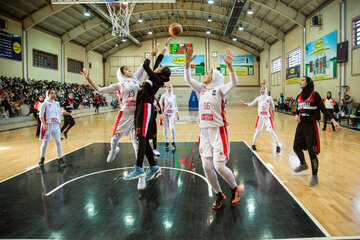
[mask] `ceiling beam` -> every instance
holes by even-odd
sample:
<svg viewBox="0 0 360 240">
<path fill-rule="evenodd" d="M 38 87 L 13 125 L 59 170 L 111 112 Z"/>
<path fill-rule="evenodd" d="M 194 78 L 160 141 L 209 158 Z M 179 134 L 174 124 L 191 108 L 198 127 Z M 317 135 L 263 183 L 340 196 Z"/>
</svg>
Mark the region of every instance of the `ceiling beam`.
<svg viewBox="0 0 360 240">
<path fill-rule="evenodd" d="M 106 21 L 112 25 L 112 23 L 111 19 L 108 14 L 108 13 L 105 12 L 99 7 L 95 4 L 89 4 L 88 6 L 102 16 Z M 141 46 L 141 42 L 140 42 L 130 34 L 126 35 L 126 36 L 133 44 L 137 46 Z M 113 38 L 118 37 L 120 36 L 113 36 Z M 88 49 L 88 45 L 86 48 Z M 147 5 L 146 3 L 145 5 Z"/>
<path fill-rule="evenodd" d="M 191 12 L 193 16 L 196 11 L 201 13 L 208 12 L 208 14 L 211 14 L 213 20 L 215 20 L 215 17 L 222 17 L 225 21 L 229 16 L 226 9 L 222 7 L 215 6 L 209 7 L 196 3 L 190 4 L 192 3 L 183 3 L 183 9 L 187 13 Z M 239 20 L 260 29 L 265 32 L 280 40 L 284 40 L 285 34 L 277 28 L 271 26 L 267 23 L 256 18 L 250 17 L 241 13 Z M 137 15 L 149 12 L 160 11 L 172 11 L 170 4 L 162 4 L 163 8 L 161 8 L 160 4 L 152 4 L 156 10 L 150 10 L 148 6 L 142 5 L 137 5 L 132 14 L 135 17 Z M 178 8 L 181 4 L 174 4 L 174 8 Z"/>
<path fill-rule="evenodd" d="M 63 4 L 59 5 L 55 5 L 49 4 L 44 7 L 25 18 L 23 22 L 23 28 L 24 30 L 28 30 L 32 27 L 49 17 L 73 5 Z"/>
<path fill-rule="evenodd" d="M 182 36 L 195 37 L 199 37 L 212 39 L 227 43 L 239 48 L 240 48 L 256 56 L 260 55 L 259 51 L 258 51 L 251 47 L 243 43 L 239 42 L 232 41 L 231 39 L 221 36 L 217 35 L 209 35 L 203 32 L 200 32 L 190 31 L 188 32 L 183 32 Z M 122 43 L 117 46 L 112 48 L 104 53 L 103 57 L 106 58 L 123 49 L 132 45 L 127 42 L 126 43 Z M 151 35 L 145 35 L 141 37 L 138 38 L 141 42 L 153 39 L 154 38 L 164 38 L 168 37 L 168 33 L 164 32 L 163 32 Z M 225 49 L 222 49 L 218 51 L 225 51 Z M 147 49 L 145 50 L 149 51 L 152 49 Z"/>
<path fill-rule="evenodd" d="M 277 13 L 290 20 L 296 24 L 304 27 L 305 23 L 306 17 L 298 11 L 277 0 L 267 0 L 266 2 L 262 0 L 249 0 L 252 2 L 269 9 Z"/>
<path fill-rule="evenodd" d="M 102 24 L 103 24 L 103 21 L 101 19 L 97 18 L 93 18 L 93 19 L 87 21 L 83 23 L 82 23 L 69 31 L 63 34 L 61 37 L 63 43 L 70 41 L 83 33 L 93 28 Z"/>
<path fill-rule="evenodd" d="M 210 24 L 205 20 L 196 19 L 194 20 L 188 20 L 186 24 L 183 20 L 178 22 L 184 27 L 197 27 L 202 28 L 204 33 L 207 29 L 211 30 L 224 32 L 224 29 L 222 24 L 213 22 Z M 249 41 L 253 43 L 261 48 L 268 49 L 270 48 L 270 44 L 267 42 L 255 36 L 244 31 L 240 31 L 236 29 L 237 30 L 233 32 L 230 37 L 234 37 L 235 36 L 242 39 Z M 131 32 L 134 31 L 148 30 L 149 28 L 146 24 L 142 23 L 143 24 L 137 24 L 132 26 L 131 28 Z M 168 25 L 167 21 L 165 19 L 161 20 L 156 20 L 152 23 L 156 26 L 163 26 L 167 27 Z"/>
</svg>

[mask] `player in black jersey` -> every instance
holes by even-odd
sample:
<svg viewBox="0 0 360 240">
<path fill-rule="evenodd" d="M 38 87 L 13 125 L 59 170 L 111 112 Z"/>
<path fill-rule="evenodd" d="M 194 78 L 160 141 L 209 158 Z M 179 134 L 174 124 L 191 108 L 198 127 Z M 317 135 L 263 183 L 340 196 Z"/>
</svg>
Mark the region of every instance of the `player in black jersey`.
<svg viewBox="0 0 360 240">
<path fill-rule="evenodd" d="M 158 176 L 161 172 L 161 168 L 157 165 L 149 140 L 154 135 L 154 129 L 152 129 L 152 124 L 149 124 L 153 113 L 153 102 L 158 89 L 164 86 L 164 82 L 170 81 L 171 71 L 167 66 L 160 66 L 160 64 L 168 47 L 171 38 L 168 38 L 163 49 L 157 58 L 152 71 L 150 65 L 151 59 L 156 56 L 158 49 L 158 43 L 154 48 L 151 53 L 144 62 L 143 66 L 148 76 L 147 76 L 141 89 L 138 93 L 136 102 L 135 121 L 136 136 L 139 144 L 136 164 L 130 174 L 124 177 L 124 180 L 130 180 L 139 178 L 145 176 L 145 173 L 143 167 L 144 156 L 146 155 L 150 165 L 150 169 L 146 176 L 146 180 L 148 181 Z"/>
<path fill-rule="evenodd" d="M 340 130 L 341 126 L 337 123 L 331 114 L 327 111 L 319 94 L 314 89 L 314 85 L 312 79 L 309 77 L 304 76 L 301 78 L 300 85 L 302 92 L 296 97 L 296 114 L 295 119 L 298 123 L 295 135 L 294 144 L 293 148 L 300 161 L 300 165 L 293 170 L 297 173 L 309 168 L 305 161 L 303 150 L 307 150 L 310 157 L 312 169 L 312 178 L 308 186 L 314 186 L 318 184 L 318 179 L 317 175 L 318 169 L 318 160 L 317 156 L 320 152 L 320 126 L 319 122 L 320 118 L 320 110 L 331 120 L 335 127 Z"/>
<path fill-rule="evenodd" d="M 65 138 L 67 138 L 67 134 L 70 129 L 75 125 L 75 121 L 73 117 L 70 115 L 64 115 L 64 124 L 61 129 L 61 133 L 63 134 Z M 74 107 L 74 104 L 73 93 L 69 93 L 67 98 L 63 104 L 62 106 L 65 111 L 71 113 Z"/>
</svg>

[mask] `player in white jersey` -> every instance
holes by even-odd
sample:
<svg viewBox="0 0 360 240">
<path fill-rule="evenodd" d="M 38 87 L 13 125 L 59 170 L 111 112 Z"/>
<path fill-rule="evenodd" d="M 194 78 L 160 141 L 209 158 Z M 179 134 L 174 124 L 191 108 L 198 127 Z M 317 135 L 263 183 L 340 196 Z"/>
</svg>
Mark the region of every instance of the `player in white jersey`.
<svg viewBox="0 0 360 240">
<path fill-rule="evenodd" d="M 117 70 L 117 77 L 119 81 L 118 83 L 112 84 L 106 87 L 100 87 L 95 84 L 89 77 L 90 72 L 89 69 L 83 69 L 82 74 L 91 87 L 92 87 L 98 92 L 102 94 L 107 93 L 116 93 L 120 99 L 120 106 L 112 135 L 111 142 L 111 149 L 107 158 L 108 163 L 112 162 L 119 151 L 118 143 L 121 137 L 130 135 L 130 139 L 133 145 L 134 151 L 136 156 L 138 145 L 136 138 L 135 130 L 134 117 L 136 106 L 136 100 L 138 92 L 140 88 L 139 83 L 144 72 L 143 66 L 141 65 L 134 75 L 128 67 L 123 66 Z M 145 178 L 146 177 L 139 178 L 138 189 L 144 189 L 146 185 Z"/>
<path fill-rule="evenodd" d="M 260 90 L 260 96 L 250 103 L 246 103 L 240 100 L 240 104 L 246 105 L 247 106 L 252 107 L 258 104 L 258 114 L 257 121 L 255 127 L 255 133 L 253 137 L 252 148 L 255 152 L 256 148 L 256 141 L 259 134 L 262 130 L 265 124 L 267 130 L 272 137 L 276 145 L 276 153 L 280 153 L 281 150 L 279 142 L 276 135 L 274 131 L 273 123 L 275 106 L 274 105 L 273 98 L 267 94 L 267 88 L 263 85 Z"/>
<path fill-rule="evenodd" d="M 170 128 L 171 134 L 171 138 L 172 142 L 171 144 L 173 149 L 176 149 L 175 138 L 175 117 L 179 120 L 178 108 L 177 107 L 176 97 L 173 92 L 173 88 L 171 84 L 169 84 L 166 88 L 166 93 L 161 96 L 160 101 L 160 105 L 162 109 L 161 121 L 164 132 L 165 142 L 165 149 L 169 149 L 168 132 L 168 128 Z"/>
<path fill-rule="evenodd" d="M 241 187 L 237 185 L 233 172 L 226 166 L 226 162 L 229 160 L 230 144 L 228 129 L 228 124 L 225 117 L 225 109 L 226 101 L 225 97 L 237 84 L 237 78 L 232 66 L 233 56 L 231 49 L 226 50 L 226 57 L 223 57 L 230 75 L 230 82 L 224 85 L 224 76 L 218 71 L 214 69 L 209 71 L 205 74 L 201 83 L 191 78 L 190 67 L 190 63 L 196 56 L 192 57 L 193 49 L 189 48 L 186 55 L 185 68 L 185 80 L 199 95 L 200 134 L 199 143 L 199 151 L 201 158 L 203 167 L 206 177 L 212 186 L 217 195 L 216 199 L 212 206 L 214 210 L 220 209 L 226 198 L 220 187 L 215 169 L 230 186 L 232 193 L 231 205 L 234 206 L 240 201 L 240 196 L 242 191 Z"/>
<path fill-rule="evenodd" d="M 61 134 L 60 126 L 61 120 L 61 115 L 74 115 L 65 111 L 65 112 L 60 108 L 60 104 L 56 100 L 56 95 L 54 90 L 50 88 L 47 92 L 46 98 L 42 104 L 40 110 L 39 114 L 41 125 L 40 140 L 42 140 L 42 144 L 40 150 L 41 158 L 40 156 L 39 166 L 41 167 L 44 165 L 45 155 L 49 141 L 52 139 L 54 139 L 58 156 L 58 160 L 57 162 L 60 167 L 64 167 L 66 166 L 64 162 L 62 157 Z"/>
</svg>

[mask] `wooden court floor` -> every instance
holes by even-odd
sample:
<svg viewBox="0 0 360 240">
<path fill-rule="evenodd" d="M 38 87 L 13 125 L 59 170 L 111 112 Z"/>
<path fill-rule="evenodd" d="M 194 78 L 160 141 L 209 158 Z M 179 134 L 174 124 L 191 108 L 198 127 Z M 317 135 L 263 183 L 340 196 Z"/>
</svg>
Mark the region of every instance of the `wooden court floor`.
<svg viewBox="0 0 360 240">
<path fill-rule="evenodd" d="M 313 188 L 307 186 L 311 176 L 311 170 L 300 174 L 293 173 L 292 169 L 298 165 L 298 160 L 292 149 L 293 142 L 296 125 L 292 116 L 276 113 L 275 116 L 274 127 L 282 146 L 281 154 L 275 154 L 275 146 L 270 135 L 265 131 L 260 134 L 257 144 L 257 154 L 300 201 L 332 236 L 360 236 L 360 180 L 359 176 L 360 170 L 360 132 L 346 129 L 339 132 L 332 132 L 331 127 L 321 133 L 321 152 L 319 156 L 319 178 L 320 184 Z M 0 181 L 20 173 L 36 165 L 39 159 L 41 141 L 35 139 L 35 126 L 11 131 L 0 132 Z M 110 140 L 116 115 L 115 111 L 76 119 L 76 126 L 68 133 L 69 138 L 62 141 L 63 150 L 64 154 L 94 142 L 106 142 Z M 244 141 L 251 145 L 256 119 L 256 108 L 238 107 L 227 107 L 227 118 L 230 124 L 230 141 Z M 184 109 L 180 113 L 180 119 L 176 126 L 176 141 L 183 142 L 189 141 L 193 142 L 198 140 L 199 130 L 196 120 L 197 112 L 189 112 Z M 45 160 L 50 160 L 56 157 L 54 142 L 50 142 Z M 164 141 L 162 128 L 158 128 L 158 141 Z M 126 137 L 120 140 L 127 143 L 130 140 Z"/>
</svg>

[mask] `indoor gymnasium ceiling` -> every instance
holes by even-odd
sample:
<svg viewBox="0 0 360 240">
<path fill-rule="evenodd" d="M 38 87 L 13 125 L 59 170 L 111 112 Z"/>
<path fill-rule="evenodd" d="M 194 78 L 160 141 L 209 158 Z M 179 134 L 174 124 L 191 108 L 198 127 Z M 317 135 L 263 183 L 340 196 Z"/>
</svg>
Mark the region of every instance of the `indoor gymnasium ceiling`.
<svg viewBox="0 0 360 240">
<path fill-rule="evenodd" d="M 61 37 L 63 43 L 70 41 L 85 46 L 87 51 L 97 51 L 106 57 L 123 48 L 133 45 L 140 46 L 143 41 L 157 37 L 164 37 L 169 36 L 167 30 L 169 25 L 174 22 L 179 22 L 183 27 L 183 35 L 190 36 L 208 37 L 232 44 L 258 56 L 262 50 L 267 49 L 277 40 L 283 40 L 285 34 L 298 25 L 305 26 L 305 19 L 322 6 L 333 1 L 331 0 L 215 0 L 211 3 L 207 0 L 178 0 L 174 3 L 161 4 L 157 3 L 149 4 L 137 4 L 130 18 L 130 34 L 124 43 L 122 37 L 115 37 L 111 35 L 111 22 L 105 4 L 95 4 L 53 5 L 50 0 L 1 0 L 0 13 L 22 21 L 24 30 L 28 30 L 33 27 Z M 253 14 L 248 13 L 249 9 L 253 10 Z M 90 16 L 84 16 L 85 11 Z M 144 22 L 139 22 L 140 17 Z M 151 36 L 148 31 L 152 31 Z M 205 33 L 210 30 L 210 34 Z"/>
</svg>

